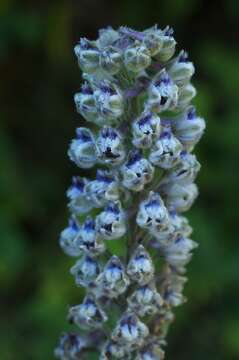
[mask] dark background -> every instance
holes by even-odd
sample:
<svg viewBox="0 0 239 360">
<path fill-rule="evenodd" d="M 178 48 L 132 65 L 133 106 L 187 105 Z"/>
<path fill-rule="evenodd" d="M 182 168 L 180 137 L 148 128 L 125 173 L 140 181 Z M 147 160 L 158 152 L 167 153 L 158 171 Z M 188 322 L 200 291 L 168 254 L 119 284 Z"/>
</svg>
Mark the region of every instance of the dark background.
<svg viewBox="0 0 239 360">
<path fill-rule="evenodd" d="M 74 110 L 73 95 L 80 87 L 80 73 L 73 52 L 73 47 L 82 35 L 91 38 L 97 37 L 97 29 L 110 25 L 115 26 L 126 25 L 142 29 L 157 23 L 163 27 L 168 24 L 174 27 L 179 47 L 189 51 L 197 70 L 194 83 L 198 90 L 196 102 L 199 113 L 207 119 L 207 131 L 197 150 L 202 169 L 198 181 L 201 194 L 189 216 L 195 229 L 194 238 L 200 243 L 189 269 L 190 280 L 186 288 L 189 303 L 177 310 L 177 319 L 169 334 L 168 360 L 212 360 L 239 359 L 239 300 L 238 212 L 239 110 L 238 106 L 239 80 L 239 53 L 238 42 L 239 0 L 220 1 L 180 0 L 145 1 L 135 0 L 22 1 L 0 0 L 0 60 L 1 64 L 0 85 L 0 165 L 0 281 L 1 293 L 0 358 L 4 360 L 43 360 L 53 359 L 53 349 L 60 333 L 69 328 L 65 320 L 68 303 L 78 303 L 82 292 L 74 286 L 73 280 L 68 271 L 73 262 L 62 253 L 58 245 L 58 234 L 65 225 L 67 218 L 65 191 L 70 182 L 71 176 L 80 172 L 69 162 L 66 154 L 68 144 L 81 120 Z"/>
</svg>

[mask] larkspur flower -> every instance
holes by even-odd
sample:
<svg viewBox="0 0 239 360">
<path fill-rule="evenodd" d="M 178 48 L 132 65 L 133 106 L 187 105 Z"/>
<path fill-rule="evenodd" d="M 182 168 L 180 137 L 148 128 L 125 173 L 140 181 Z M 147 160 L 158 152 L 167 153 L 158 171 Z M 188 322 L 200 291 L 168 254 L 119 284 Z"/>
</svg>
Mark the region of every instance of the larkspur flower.
<svg viewBox="0 0 239 360">
<path fill-rule="evenodd" d="M 84 297 L 80 304 L 70 307 L 68 319 L 79 328 L 79 332 L 62 335 L 54 354 L 59 360 L 75 360 L 88 357 L 89 352 L 98 352 L 100 360 L 164 360 L 165 339 L 170 325 L 174 319 L 173 308 L 185 302 L 184 288 L 187 278 L 183 275 L 197 245 L 191 238 L 192 228 L 183 213 L 191 207 L 199 192 L 195 180 L 201 166 L 192 151 L 205 130 L 205 121 L 197 115 L 191 103 L 197 92 L 191 81 L 195 69 L 186 52 L 181 50 L 175 57 L 176 43 L 172 29 L 168 26 L 162 30 L 156 25 L 140 32 L 122 25 L 117 31 L 110 27 L 100 30 L 98 39 L 92 41 L 82 37 L 74 49 L 82 74 L 83 84 L 74 97 L 76 109 L 90 127 L 77 127 L 76 138 L 71 141 L 68 153 L 70 158 L 80 169 L 86 169 L 87 173 L 74 176 L 67 193 L 70 216 L 69 225 L 60 233 L 60 245 L 65 254 L 78 258 L 70 270 L 77 286 L 83 287 Z"/>
</svg>

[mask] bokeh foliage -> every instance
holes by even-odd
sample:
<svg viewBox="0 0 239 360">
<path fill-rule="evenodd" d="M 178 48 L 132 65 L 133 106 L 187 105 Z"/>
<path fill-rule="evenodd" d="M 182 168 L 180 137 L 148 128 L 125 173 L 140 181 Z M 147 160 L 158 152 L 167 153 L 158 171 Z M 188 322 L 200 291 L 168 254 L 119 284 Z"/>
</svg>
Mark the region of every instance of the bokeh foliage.
<svg viewBox="0 0 239 360">
<path fill-rule="evenodd" d="M 198 157 L 203 166 L 198 182 L 202 194 L 190 214 L 190 218 L 195 230 L 194 237 L 200 244 L 192 262 L 189 273 L 190 280 L 186 288 L 189 303 L 177 311 L 177 320 L 173 326 L 169 338 L 168 359 L 234 360 L 239 358 L 239 312 L 238 301 L 239 291 L 238 231 L 239 131 L 239 109 L 238 105 L 239 77 L 238 67 L 239 61 L 238 35 L 239 0 L 149 0 L 145 1 L 131 0 L 108 1 L 104 0 L 33 1 L 1 0 L 0 5 L 0 55 L 1 71 L 0 94 L 1 101 L 0 114 L 0 231 L 1 235 L 0 248 L 1 253 L 0 272 L 1 299 L 0 358 L 4 360 L 33 360 L 53 359 L 53 348 L 61 331 L 69 328 L 65 320 L 67 305 L 79 302 L 82 294 L 74 285 L 68 270 L 73 262 L 63 255 L 58 246 L 57 237 L 60 230 L 65 226 L 67 217 L 65 191 L 73 174 L 79 173 L 68 161 L 66 154 L 69 139 L 74 135 L 74 129 L 83 120 L 75 113 L 72 99 L 80 84 L 80 75 L 72 49 L 80 36 L 95 37 L 97 29 L 109 25 L 118 26 L 123 24 L 140 29 L 158 23 L 163 26 L 169 24 L 174 27 L 179 45 L 189 51 L 197 69 L 194 82 L 198 89 L 198 95 L 195 102 L 200 112 L 207 120 L 207 131 L 198 148 Z"/>
</svg>

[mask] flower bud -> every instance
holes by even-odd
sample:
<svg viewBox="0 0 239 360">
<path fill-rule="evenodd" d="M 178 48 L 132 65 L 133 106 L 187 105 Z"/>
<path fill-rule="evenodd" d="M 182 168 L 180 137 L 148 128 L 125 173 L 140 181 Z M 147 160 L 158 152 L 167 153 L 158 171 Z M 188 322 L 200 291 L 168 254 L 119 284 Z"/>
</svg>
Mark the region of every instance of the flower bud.
<svg viewBox="0 0 239 360">
<path fill-rule="evenodd" d="M 72 183 L 71 187 L 67 190 L 67 195 L 70 200 L 69 204 L 68 205 L 71 211 L 72 212 L 77 215 L 88 213 L 93 207 L 92 203 L 87 197 L 87 193 L 86 189 L 87 185 L 87 180 L 84 178 L 77 177 L 73 177 L 72 179 Z"/>
<path fill-rule="evenodd" d="M 114 30 L 112 27 L 108 26 L 109 27 L 105 28 L 99 30 L 99 37 L 97 41 L 96 41 L 99 48 L 103 48 L 104 49 L 109 46 L 116 42 L 119 38 L 119 34 L 118 31 Z"/>
<path fill-rule="evenodd" d="M 152 113 L 148 111 L 144 111 L 133 123 L 132 127 L 133 135 L 133 144 L 138 148 L 149 148 L 153 145 L 153 140 L 159 136 L 161 128 L 160 123 L 160 119 L 157 115 Z"/>
<path fill-rule="evenodd" d="M 140 43 L 136 41 L 134 46 L 130 46 L 124 53 L 124 63 L 127 69 L 132 72 L 137 73 L 143 70 L 149 66 L 151 62 L 150 52 L 148 51 L 147 47 Z"/>
<path fill-rule="evenodd" d="M 194 97 L 196 96 L 196 90 L 194 86 L 192 84 L 188 83 L 182 87 L 179 87 L 178 94 L 178 101 L 177 106 L 175 110 L 180 110 L 186 108 Z"/>
<path fill-rule="evenodd" d="M 143 317 L 148 315 L 152 315 L 158 312 L 161 307 L 162 307 L 163 303 L 162 297 L 160 295 L 157 291 L 155 287 L 156 286 L 146 284 L 146 285 L 140 287 L 136 289 L 132 295 L 128 298 L 128 305 L 130 310 L 134 312 L 139 316 Z"/>
<path fill-rule="evenodd" d="M 137 347 L 138 348 L 143 344 L 144 340 L 148 335 L 149 331 L 146 325 L 138 319 L 138 318 L 135 314 L 128 312 L 129 313 L 125 313 L 118 323 L 112 334 L 112 339 L 120 343 L 125 344 L 133 348 Z"/>
<path fill-rule="evenodd" d="M 139 191 L 143 190 L 144 186 L 152 180 L 154 172 L 154 168 L 147 159 L 142 158 L 141 153 L 137 150 L 131 150 L 129 153 L 127 162 L 121 167 L 121 171 L 123 178 L 123 185 L 128 189 L 134 191 Z"/>
<path fill-rule="evenodd" d="M 192 183 L 195 179 L 200 169 L 200 164 L 197 160 L 195 155 L 192 154 L 185 151 L 180 152 L 180 160 L 176 165 L 176 166 L 169 170 L 166 174 L 165 178 L 163 178 L 162 183 L 167 182 L 182 184 L 187 184 Z"/>
<path fill-rule="evenodd" d="M 172 29 L 167 26 L 163 31 L 162 34 L 162 46 L 159 52 L 156 56 L 156 57 L 159 61 L 164 62 L 168 61 L 174 54 L 175 52 L 176 42 L 173 36 L 173 29 Z"/>
<path fill-rule="evenodd" d="M 75 277 L 75 282 L 77 286 L 82 286 L 87 287 L 92 284 L 100 272 L 100 268 L 98 262 L 90 256 L 89 255 L 85 255 L 84 257 L 77 261 L 75 265 L 70 269 L 70 273 Z"/>
<path fill-rule="evenodd" d="M 162 245 L 161 250 L 161 251 L 165 257 L 165 260 L 174 268 L 183 270 L 185 265 L 189 264 L 188 263 L 191 259 L 192 255 L 191 251 L 198 246 L 197 243 L 192 240 L 188 238 L 183 237 L 179 235 L 172 243 L 164 247 Z"/>
<path fill-rule="evenodd" d="M 136 356 L 135 360 L 164 360 L 164 352 L 161 347 L 163 345 L 158 338 L 154 337 L 150 337 L 150 338 Z"/>
<path fill-rule="evenodd" d="M 127 269 L 127 273 L 132 281 L 134 281 L 141 285 L 144 285 L 151 281 L 154 275 L 154 266 L 152 260 L 150 256 L 146 251 L 143 245 L 139 245 L 133 254 L 128 264 Z"/>
<path fill-rule="evenodd" d="M 97 154 L 99 161 L 108 165 L 119 165 L 124 160 L 125 156 L 125 150 L 123 145 L 122 138 L 119 132 L 113 128 L 109 127 L 103 127 L 103 129 L 101 130 L 96 142 Z"/>
<path fill-rule="evenodd" d="M 122 209 L 121 205 L 119 201 L 115 201 L 117 202 L 111 202 L 106 206 L 105 210 L 98 215 L 96 219 L 96 226 L 99 233 L 103 239 L 108 240 L 117 239 L 121 237 L 125 234 L 126 230 L 125 215 Z"/>
<path fill-rule="evenodd" d="M 191 150 L 196 144 L 200 139 L 204 131 L 205 127 L 205 123 L 204 119 L 197 116 L 195 110 L 194 106 L 190 106 L 183 115 L 177 118 L 172 121 L 172 125 L 175 132 L 175 134 L 180 141 L 187 149 Z"/>
<path fill-rule="evenodd" d="M 81 127 L 76 129 L 77 138 L 71 141 L 70 148 L 69 147 L 68 153 L 70 160 L 76 163 L 76 165 L 82 168 L 89 168 L 95 165 L 96 161 L 95 146 L 93 136 L 90 130 L 86 128 Z"/>
<path fill-rule="evenodd" d="M 165 69 L 163 69 L 157 74 L 151 83 L 148 89 L 148 99 L 145 104 L 147 109 L 157 113 L 168 110 L 172 110 L 176 107 L 178 99 L 178 87 L 174 84 L 172 80 L 169 76 Z"/>
<path fill-rule="evenodd" d="M 110 340 L 106 342 L 103 348 L 100 358 L 100 360 L 108 360 L 119 359 L 130 360 L 131 356 L 130 353 L 130 349 L 123 344 L 120 343 L 113 340 Z"/>
<path fill-rule="evenodd" d="M 164 284 L 164 293 L 163 297 L 166 303 L 170 306 L 176 307 L 184 303 L 185 303 L 186 300 L 182 293 L 184 286 L 184 285 L 187 280 L 187 278 L 179 275 L 171 271 L 168 275 L 166 284 Z"/>
<path fill-rule="evenodd" d="M 137 224 L 141 227 L 149 230 L 150 231 L 161 231 L 168 227 L 169 217 L 168 212 L 165 206 L 163 201 L 158 193 L 155 193 L 151 191 L 148 197 L 145 201 L 141 202 L 138 213 L 136 219 Z"/>
<path fill-rule="evenodd" d="M 103 70 L 112 75 L 114 75 L 118 73 L 121 68 L 122 64 L 122 60 L 121 55 L 119 51 L 113 47 L 107 47 L 109 48 L 103 50 L 100 54 L 100 64 Z"/>
<path fill-rule="evenodd" d="M 67 359 L 72 360 L 76 360 L 80 358 L 82 351 L 86 347 L 87 343 L 87 342 L 83 337 L 78 334 L 74 333 L 64 333 L 60 338 L 59 343 L 54 352 L 54 356 L 58 359 L 61 360 L 65 360 Z"/>
<path fill-rule="evenodd" d="M 113 298 L 117 298 L 117 297 L 125 292 L 130 282 L 126 274 L 123 266 L 120 260 L 117 256 L 112 256 L 106 265 L 103 271 L 98 277 L 96 281 L 96 284 L 102 288 L 102 292 L 106 297 Z"/>
<path fill-rule="evenodd" d="M 194 184 L 183 184 L 185 185 L 174 183 L 170 183 L 165 185 L 164 185 L 159 189 L 161 189 L 161 193 L 164 197 L 166 206 L 170 209 L 174 209 L 179 212 L 184 212 L 188 210 L 192 205 L 194 201 L 198 195 L 198 189 L 196 185 Z"/>
<path fill-rule="evenodd" d="M 173 227 L 175 237 L 179 236 L 188 237 L 192 234 L 192 228 L 189 224 L 189 222 L 187 218 L 181 215 L 177 214 L 177 212 L 173 210 L 172 209 L 169 213 L 170 222 Z"/>
<path fill-rule="evenodd" d="M 124 102 L 123 97 L 121 91 L 114 83 L 107 80 L 103 80 L 94 92 L 95 105 L 99 115 L 103 120 L 101 122 L 106 121 L 110 123 L 111 122 L 116 120 L 123 115 L 124 107 Z"/>
<path fill-rule="evenodd" d="M 144 31 L 144 34 L 143 43 L 148 50 L 151 56 L 153 56 L 157 55 L 162 48 L 163 44 L 163 34 L 161 30 L 156 27 L 158 26 L 154 26 L 154 27 L 148 29 Z"/>
<path fill-rule="evenodd" d="M 88 193 L 89 201 L 89 202 L 93 203 L 95 207 L 100 207 L 104 206 L 110 201 L 115 201 L 119 199 L 119 185 L 117 180 L 113 172 L 105 170 L 97 169 L 96 180 L 90 181 L 86 186 L 86 192 Z"/>
<path fill-rule="evenodd" d="M 85 82 L 82 86 L 81 88 L 81 92 L 75 94 L 74 96 L 74 100 L 76 107 L 77 112 L 83 116 L 87 121 L 97 123 L 99 122 L 99 117 L 97 112 L 94 94 L 93 90 L 89 84 Z"/>
<path fill-rule="evenodd" d="M 74 306 L 69 309 L 68 320 L 69 322 L 74 324 L 81 328 L 94 328 L 101 327 L 103 322 L 104 323 L 107 319 L 107 317 L 105 313 L 98 305 L 94 299 L 92 295 L 87 295 L 83 301 L 83 303 L 79 305 Z"/>
<path fill-rule="evenodd" d="M 94 42 L 90 41 L 85 38 L 81 38 L 79 44 L 75 46 L 74 50 L 76 57 L 77 55 L 78 63 L 83 72 L 89 73 L 93 73 L 98 70 L 99 64 L 99 55 L 100 57 L 99 51 Z"/>
<path fill-rule="evenodd" d="M 193 63 L 188 60 L 188 54 L 183 50 L 182 50 L 179 55 L 176 59 L 172 61 L 168 70 L 169 73 L 174 82 L 179 86 L 183 86 L 189 82 L 191 78 L 195 71 L 195 69 Z"/>
<path fill-rule="evenodd" d="M 178 139 L 174 136 L 170 130 L 165 130 L 167 131 L 163 131 L 153 147 L 149 156 L 149 159 L 151 163 L 164 169 L 168 169 L 172 168 L 179 162 L 180 158 L 180 154 L 182 150 L 182 145 Z"/>
<path fill-rule="evenodd" d="M 60 240 L 59 240 L 61 248 L 66 254 L 70 256 L 75 257 L 80 256 L 81 252 L 75 243 L 75 240 L 79 233 L 80 229 L 78 224 L 74 217 L 69 218 L 69 223 L 68 227 L 63 230 L 60 235 Z"/>
<path fill-rule="evenodd" d="M 91 217 L 87 217 L 84 223 L 81 228 L 79 233 L 75 241 L 76 244 L 80 250 L 89 254 L 92 256 L 97 255 L 103 252 L 104 252 L 105 248 L 104 244 L 99 238 L 98 234 L 96 230 L 96 226 L 95 222 Z"/>
</svg>

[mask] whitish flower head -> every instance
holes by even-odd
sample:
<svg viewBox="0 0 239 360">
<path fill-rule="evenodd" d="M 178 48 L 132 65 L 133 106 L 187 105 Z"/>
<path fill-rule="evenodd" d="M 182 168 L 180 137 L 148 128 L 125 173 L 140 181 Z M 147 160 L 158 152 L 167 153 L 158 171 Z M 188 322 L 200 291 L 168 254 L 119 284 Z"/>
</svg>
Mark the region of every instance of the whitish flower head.
<svg viewBox="0 0 239 360">
<path fill-rule="evenodd" d="M 184 212 L 190 209 L 195 200 L 198 195 L 198 189 L 196 185 L 191 183 L 187 184 L 169 183 L 170 184 L 163 185 L 160 189 L 165 201 L 166 206 L 171 210 L 172 209 L 173 209 L 179 212 Z"/>
<path fill-rule="evenodd" d="M 117 298 L 117 297 L 125 292 L 130 282 L 127 275 L 126 275 L 124 267 L 120 260 L 117 256 L 112 256 L 106 265 L 103 271 L 98 277 L 96 281 L 97 285 L 102 288 L 102 294 L 110 298 Z"/>
<path fill-rule="evenodd" d="M 72 139 L 68 153 L 70 160 L 72 160 L 78 166 L 82 168 L 89 168 L 95 165 L 96 161 L 95 147 L 93 135 L 89 129 L 81 127 L 76 129 L 77 138 L 73 140 Z"/>
<path fill-rule="evenodd" d="M 149 158 L 151 162 L 155 165 L 160 167 L 164 169 L 169 169 L 173 167 L 179 162 L 180 158 L 180 154 L 182 150 L 182 145 L 179 140 L 175 137 L 169 129 L 163 131 L 153 147 L 152 148 Z"/>
<path fill-rule="evenodd" d="M 169 213 L 170 222 L 173 227 L 175 236 L 176 238 L 179 234 L 180 235 L 184 237 L 189 237 L 192 233 L 192 228 L 189 224 L 189 222 L 187 218 L 179 214 L 177 214 L 177 212 L 173 210 L 172 209 Z"/>
<path fill-rule="evenodd" d="M 197 116 L 196 113 L 195 108 L 192 106 L 187 109 L 183 115 L 177 118 L 172 121 L 172 125 L 176 136 L 177 136 L 180 141 L 186 148 L 191 150 L 200 139 L 204 131 L 205 127 L 205 122 L 203 118 Z"/>
<path fill-rule="evenodd" d="M 93 283 L 100 272 L 100 267 L 98 263 L 95 259 L 88 255 L 86 255 L 76 262 L 76 264 L 70 269 L 70 273 L 75 277 L 75 282 L 77 286 L 82 286 L 86 287 Z"/>
<path fill-rule="evenodd" d="M 149 230 L 150 231 L 160 231 L 167 228 L 169 219 L 168 212 L 159 194 L 151 191 L 148 197 L 145 201 L 141 202 L 138 213 L 136 219 L 137 224 L 141 227 Z"/>
<path fill-rule="evenodd" d="M 135 191 L 139 191 L 143 190 L 144 186 L 152 180 L 154 172 L 154 168 L 146 158 L 142 158 L 140 151 L 136 150 L 131 150 L 128 156 L 127 162 L 122 166 L 121 171 L 123 179 L 123 185 L 128 189 Z"/>
<path fill-rule="evenodd" d="M 168 25 L 162 32 L 162 41 L 163 43 L 161 48 L 156 57 L 160 62 L 165 62 L 169 60 L 174 54 L 175 52 L 176 42 L 173 36 L 173 29 L 171 29 Z"/>
<path fill-rule="evenodd" d="M 86 347 L 87 343 L 85 339 L 81 336 L 79 334 L 73 333 L 64 333 L 60 338 L 59 342 L 54 352 L 54 354 L 57 359 L 64 360 L 78 360 L 80 357 L 83 349 Z"/>
<path fill-rule="evenodd" d="M 86 188 L 87 184 L 87 179 L 83 178 L 77 176 L 72 178 L 72 183 L 71 187 L 67 190 L 67 195 L 70 201 L 68 205 L 72 213 L 79 215 L 82 214 L 87 213 L 91 210 L 93 206 L 92 202 L 88 199 L 87 194 Z"/>
<path fill-rule="evenodd" d="M 148 99 L 146 102 L 146 108 L 154 112 L 160 113 L 160 112 L 168 110 L 173 110 L 177 104 L 178 96 L 178 87 L 174 83 L 164 68 L 155 76 L 150 85 L 148 89 Z"/>
<path fill-rule="evenodd" d="M 81 252 L 79 248 L 75 245 L 75 240 L 79 233 L 80 229 L 79 225 L 76 220 L 72 216 L 69 221 L 68 227 L 63 230 L 60 235 L 60 240 L 59 240 L 62 250 L 68 255 L 73 257 L 78 256 L 79 256 Z"/>
<path fill-rule="evenodd" d="M 103 322 L 104 323 L 107 319 L 107 317 L 103 310 L 102 310 L 96 302 L 92 295 L 87 295 L 84 299 L 82 304 L 74 306 L 69 309 L 68 320 L 69 322 L 74 324 L 81 328 L 90 328 L 94 328 L 101 327 Z"/>
<path fill-rule="evenodd" d="M 119 118 L 123 114 L 124 108 L 124 102 L 122 94 L 119 88 L 113 83 L 106 80 L 102 80 L 99 86 L 95 88 L 94 94 L 95 104 L 99 115 L 106 121 L 110 122 L 115 120 Z"/>
<path fill-rule="evenodd" d="M 106 207 L 103 212 L 102 212 L 97 216 L 96 220 L 96 224 L 97 230 L 102 238 L 106 240 L 110 240 L 119 238 L 123 236 L 125 234 L 126 230 L 125 215 L 122 209 L 121 204 L 117 201 L 115 202 L 110 202 Z"/>
<path fill-rule="evenodd" d="M 77 112 L 83 116 L 87 121 L 98 123 L 100 120 L 97 112 L 94 95 L 94 92 L 92 88 L 89 83 L 85 82 L 82 86 L 81 88 L 81 92 L 75 94 L 74 96 L 74 100 L 76 107 Z"/>
<path fill-rule="evenodd" d="M 188 83 L 190 80 L 195 71 L 195 69 L 193 63 L 188 60 L 188 54 L 183 50 L 182 50 L 177 58 L 173 60 L 168 69 L 168 71 L 173 80 L 178 86 L 182 86 Z"/>
<path fill-rule="evenodd" d="M 151 284 L 146 284 L 146 285 L 138 287 L 128 299 L 128 303 L 129 309 L 136 313 L 139 316 L 153 315 L 159 311 L 163 304 L 163 300 L 161 296 L 157 291 L 155 287 Z"/>
<path fill-rule="evenodd" d="M 200 169 L 200 164 L 197 160 L 195 155 L 192 154 L 185 151 L 182 151 L 180 154 L 179 161 L 176 165 L 176 166 L 171 169 L 167 172 L 165 178 L 161 181 L 164 182 L 178 183 L 185 184 L 192 183 L 195 179 Z"/>
<path fill-rule="evenodd" d="M 96 180 L 90 181 L 86 186 L 86 191 L 88 195 L 88 200 L 93 206 L 97 207 L 101 207 L 106 205 L 110 201 L 115 201 L 119 199 L 119 185 L 115 175 L 113 172 L 105 170 L 97 169 Z"/>
<path fill-rule="evenodd" d="M 118 342 L 113 340 L 110 340 L 106 342 L 103 348 L 100 356 L 100 360 L 108 360 L 119 359 L 130 360 L 131 356 L 130 353 L 130 349 L 126 346 Z"/>
<path fill-rule="evenodd" d="M 146 325 L 138 319 L 138 317 L 133 313 L 127 312 L 129 313 L 125 313 L 118 323 L 112 334 L 112 339 L 116 341 L 134 348 L 135 347 L 140 347 L 149 333 L 149 331 Z"/>
<path fill-rule="evenodd" d="M 87 40 L 86 38 L 82 38 L 79 43 L 79 44 L 75 46 L 74 50 L 78 60 L 78 63 L 83 72 L 89 73 L 93 73 L 98 70 L 99 64 L 99 57 L 100 55 L 99 50 L 96 45 L 95 42 Z"/>
<path fill-rule="evenodd" d="M 124 53 L 124 63 L 126 68 L 134 73 L 138 73 L 146 68 L 150 65 L 151 61 L 150 53 L 146 46 L 141 43 L 136 41 L 134 45 L 127 48 L 125 52 Z"/>
<path fill-rule="evenodd" d="M 164 255 L 166 260 L 173 268 L 180 269 L 184 267 L 191 259 L 192 255 L 192 250 L 197 247 L 197 243 L 196 243 L 190 239 L 182 236 L 178 236 L 172 243 L 166 246 L 161 248 L 161 250 Z"/>
<path fill-rule="evenodd" d="M 125 151 L 123 143 L 122 138 L 119 132 L 113 128 L 109 127 L 103 127 L 97 139 L 96 145 L 97 149 L 97 154 L 99 161 L 107 165 L 118 165 L 122 163 L 125 157 Z"/>
<path fill-rule="evenodd" d="M 105 249 L 104 243 L 100 240 L 96 229 L 96 225 L 94 220 L 89 216 L 90 217 L 87 217 L 83 225 L 82 225 L 78 235 L 75 241 L 76 246 L 82 251 L 87 253 L 91 255 L 97 255 L 103 252 Z"/>
<path fill-rule="evenodd" d="M 133 141 L 132 141 L 135 147 L 140 148 L 149 148 L 152 146 L 154 139 L 155 139 L 159 136 L 161 127 L 160 124 L 160 117 L 155 114 L 149 111 L 144 111 L 133 123 L 132 127 L 133 137 Z"/>
<path fill-rule="evenodd" d="M 159 339 L 154 337 L 150 337 L 147 341 L 146 343 L 138 353 L 135 359 L 136 360 L 164 360 L 164 352 L 161 347 L 162 347 L 162 344 Z"/>
<path fill-rule="evenodd" d="M 196 96 L 196 90 L 194 86 L 190 83 L 187 84 L 181 87 L 179 87 L 178 94 L 178 101 L 177 105 L 176 110 L 180 110 L 186 108 L 194 97 Z"/>
<path fill-rule="evenodd" d="M 139 245 L 133 254 L 128 264 L 127 269 L 127 273 L 132 281 L 134 281 L 141 285 L 144 285 L 150 281 L 151 281 L 154 275 L 154 266 L 152 260 L 150 256 L 146 251 L 143 245 Z"/>
</svg>

